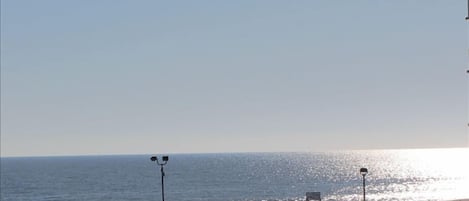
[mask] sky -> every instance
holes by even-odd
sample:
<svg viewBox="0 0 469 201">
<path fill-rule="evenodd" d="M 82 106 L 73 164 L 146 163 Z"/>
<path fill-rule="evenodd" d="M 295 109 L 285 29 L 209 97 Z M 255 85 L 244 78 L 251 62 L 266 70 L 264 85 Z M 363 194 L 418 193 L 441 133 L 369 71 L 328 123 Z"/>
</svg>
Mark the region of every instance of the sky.
<svg viewBox="0 0 469 201">
<path fill-rule="evenodd" d="M 204 0 L 197 1 L 103 0 L 98 1 L 86 0 L 2 0 L 1 5 L 1 156 L 89 155 L 114 154 L 254 152 L 308 151 L 370 149 L 442 148 L 468 146 L 468 76 L 464 73 L 468 65 L 468 24 L 463 18 L 468 14 L 465 0 L 373 0 L 337 1 L 324 0 L 308 1 L 250 0 L 228 1 Z"/>
</svg>

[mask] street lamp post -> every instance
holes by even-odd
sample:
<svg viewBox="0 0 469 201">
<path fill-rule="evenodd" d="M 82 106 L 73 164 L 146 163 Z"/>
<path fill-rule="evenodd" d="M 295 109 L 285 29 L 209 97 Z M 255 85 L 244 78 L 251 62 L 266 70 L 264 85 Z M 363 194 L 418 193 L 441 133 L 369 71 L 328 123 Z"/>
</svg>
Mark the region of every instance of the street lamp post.
<svg viewBox="0 0 469 201">
<path fill-rule="evenodd" d="M 363 180 L 363 201 L 364 201 L 366 200 L 365 196 L 366 192 L 365 187 L 365 176 L 366 176 L 368 172 L 367 168 L 361 168 L 360 171 L 361 176 L 362 174 Z"/>
<path fill-rule="evenodd" d="M 160 165 L 161 169 L 160 167 L 161 173 L 161 178 L 162 194 L 162 201 L 164 201 L 164 178 L 165 174 L 164 171 L 163 166 L 166 165 L 169 159 L 169 157 L 168 156 L 164 156 L 162 157 L 163 163 L 160 163 L 157 156 L 152 156 L 151 159 L 151 161 L 156 161 L 157 164 Z"/>
</svg>

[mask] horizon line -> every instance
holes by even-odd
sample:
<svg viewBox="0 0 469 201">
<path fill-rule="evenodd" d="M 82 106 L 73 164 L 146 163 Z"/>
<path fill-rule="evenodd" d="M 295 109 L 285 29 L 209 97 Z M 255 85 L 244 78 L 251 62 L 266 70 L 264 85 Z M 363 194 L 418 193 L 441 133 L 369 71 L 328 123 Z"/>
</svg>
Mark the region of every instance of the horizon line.
<svg viewBox="0 0 469 201">
<path fill-rule="evenodd" d="M 157 155 L 186 155 L 215 154 L 251 154 L 274 153 L 321 153 L 344 152 L 349 152 L 358 151 L 356 152 L 365 151 L 391 151 L 410 150 L 414 150 L 451 149 L 469 149 L 469 146 L 465 146 L 463 147 L 438 147 L 434 148 L 430 147 L 416 148 L 394 148 L 362 149 L 340 149 L 322 150 L 300 151 L 253 151 L 219 152 L 174 152 L 151 154 L 153 153 L 109 153 L 101 154 L 97 153 L 81 154 L 62 154 L 38 155 L 9 155 L 5 156 L 0 154 L 0 158 L 32 158 L 55 157 L 90 157 L 123 156 L 141 156 L 146 155 L 150 156 Z"/>
</svg>

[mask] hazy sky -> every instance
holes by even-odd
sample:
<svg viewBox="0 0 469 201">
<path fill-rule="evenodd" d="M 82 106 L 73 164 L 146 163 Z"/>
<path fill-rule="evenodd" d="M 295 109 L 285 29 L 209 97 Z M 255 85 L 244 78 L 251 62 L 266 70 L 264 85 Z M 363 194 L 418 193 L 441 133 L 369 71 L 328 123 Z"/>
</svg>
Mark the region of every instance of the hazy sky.
<svg viewBox="0 0 469 201">
<path fill-rule="evenodd" d="M 210 1 L 78 0 L 1 0 L 1 156 L 43 155 L 114 154 L 282 151 L 307 151 L 349 149 L 458 147 L 467 146 L 467 64 L 467 23 L 464 19 L 467 13 L 466 0 L 374 0 L 334 1 L 329 0 L 287 1 L 263 0 Z"/>
</svg>

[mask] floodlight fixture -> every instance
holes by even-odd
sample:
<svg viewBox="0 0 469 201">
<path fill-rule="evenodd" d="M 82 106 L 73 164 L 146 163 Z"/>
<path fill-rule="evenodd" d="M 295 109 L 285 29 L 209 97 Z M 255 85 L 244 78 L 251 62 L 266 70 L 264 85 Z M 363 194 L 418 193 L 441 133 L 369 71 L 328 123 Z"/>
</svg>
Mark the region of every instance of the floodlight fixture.
<svg viewBox="0 0 469 201">
<path fill-rule="evenodd" d="M 367 168 L 362 168 L 360 169 L 360 173 L 362 176 L 366 176 L 368 173 L 368 172 Z"/>
<path fill-rule="evenodd" d="M 159 161 L 157 156 L 153 156 L 149 159 L 154 162 L 156 161 L 157 165 L 158 165 L 162 168 L 160 168 L 161 174 L 162 197 L 162 201 L 164 201 L 164 179 L 165 173 L 163 167 L 165 165 L 166 165 L 169 159 L 169 157 L 167 156 L 162 156 L 162 158 L 163 162 L 161 164 Z"/>
</svg>

